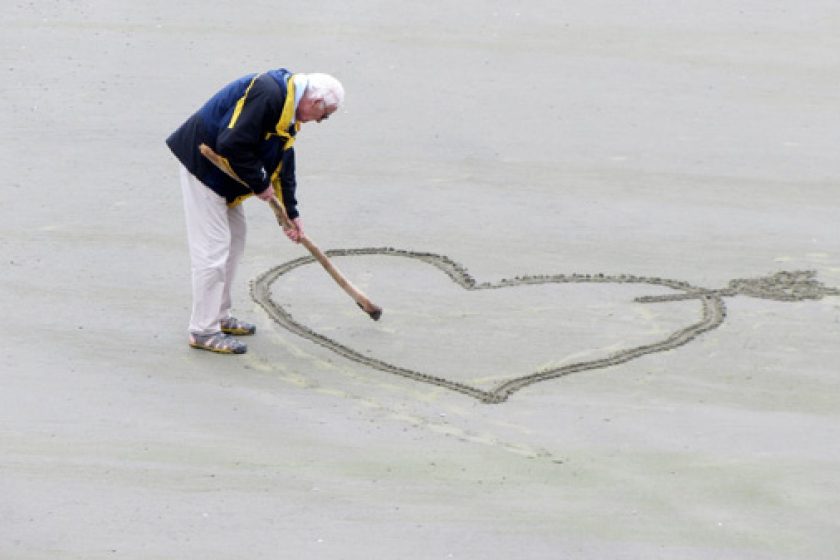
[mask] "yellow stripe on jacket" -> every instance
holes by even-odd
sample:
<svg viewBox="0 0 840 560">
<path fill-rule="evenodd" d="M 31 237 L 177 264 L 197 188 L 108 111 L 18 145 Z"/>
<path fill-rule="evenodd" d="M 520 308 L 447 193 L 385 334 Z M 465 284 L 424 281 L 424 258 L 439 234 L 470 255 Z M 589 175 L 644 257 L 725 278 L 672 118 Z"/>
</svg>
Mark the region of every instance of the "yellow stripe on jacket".
<svg viewBox="0 0 840 560">
<path fill-rule="evenodd" d="M 286 151 L 294 145 L 295 139 L 288 131 L 295 112 L 295 94 L 294 73 L 287 79 L 287 92 L 282 111 L 274 132 L 266 135 L 266 139 L 275 134 L 285 139 L 282 151 Z M 270 184 L 281 205 L 285 208 L 285 203 L 279 178 L 283 161 L 282 155 L 277 166 L 270 178 Z M 249 90 L 258 76 L 256 76 L 249 85 L 242 97 L 237 103 L 229 128 L 233 127 L 245 102 Z M 227 207 L 235 207 L 253 194 L 249 193 L 238 197 L 230 203 Z M 295 132 L 300 131 L 300 123 L 295 122 Z"/>
<path fill-rule="evenodd" d="M 243 95 L 237 102 L 232 116 L 227 128 L 232 129 L 235 125 L 244 107 L 246 100 L 247 96 L 255 82 L 260 76 L 262 74 L 258 74 L 253 78 L 248 86 L 245 91 Z"/>
</svg>

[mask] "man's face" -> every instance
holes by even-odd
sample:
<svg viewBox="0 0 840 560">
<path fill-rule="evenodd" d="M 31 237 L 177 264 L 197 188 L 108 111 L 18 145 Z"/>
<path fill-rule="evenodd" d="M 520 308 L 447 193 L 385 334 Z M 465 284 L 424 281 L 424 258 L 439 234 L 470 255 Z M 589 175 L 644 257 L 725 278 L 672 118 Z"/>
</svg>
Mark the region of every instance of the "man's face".
<svg viewBox="0 0 840 560">
<path fill-rule="evenodd" d="M 296 120 L 301 123 L 314 121 L 319 123 L 323 120 L 328 118 L 335 111 L 337 107 L 327 108 L 323 100 L 310 98 L 304 95 L 299 102 L 296 113 Z"/>
</svg>

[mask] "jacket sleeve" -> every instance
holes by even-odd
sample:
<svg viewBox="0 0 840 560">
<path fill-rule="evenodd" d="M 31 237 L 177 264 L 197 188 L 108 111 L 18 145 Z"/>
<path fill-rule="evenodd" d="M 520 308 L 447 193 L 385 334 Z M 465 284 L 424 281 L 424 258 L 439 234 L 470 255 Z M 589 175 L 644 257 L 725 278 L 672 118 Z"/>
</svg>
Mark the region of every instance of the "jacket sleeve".
<svg viewBox="0 0 840 560">
<path fill-rule="evenodd" d="M 270 182 L 268 174 L 264 168 L 259 156 L 259 147 L 264 131 L 268 129 L 267 123 L 275 122 L 278 117 L 278 102 L 269 87 L 269 83 L 261 78 L 257 78 L 238 102 L 229 121 L 220 131 L 216 140 L 216 151 L 222 156 L 227 159 L 233 170 L 248 186 L 254 193 L 261 193 L 268 187 Z"/>
<path fill-rule="evenodd" d="M 286 209 L 289 218 L 292 219 L 299 217 L 299 213 L 297 209 L 297 201 L 295 197 L 296 185 L 295 160 L 294 148 L 290 148 L 283 153 L 283 161 L 280 173 L 280 180 L 282 197 L 282 201 Z"/>
</svg>

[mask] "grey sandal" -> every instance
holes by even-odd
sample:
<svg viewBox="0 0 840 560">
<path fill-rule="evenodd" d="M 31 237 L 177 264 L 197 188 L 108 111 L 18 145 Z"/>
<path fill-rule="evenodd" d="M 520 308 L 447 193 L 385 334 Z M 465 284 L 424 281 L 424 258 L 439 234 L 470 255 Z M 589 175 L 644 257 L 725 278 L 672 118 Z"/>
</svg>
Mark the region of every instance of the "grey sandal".
<svg viewBox="0 0 840 560">
<path fill-rule="evenodd" d="M 192 348 L 202 349 L 218 353 L 229 354 L 244 354 L 247 350 L 247 345 L 239 341 L 234 337 L 222 332 L 219 332 L 208 335 L 203 335 L 191 334 L 189 343 Z"/>
<path fill-rule="evenodd" d="M 222 332 L 229 334 L 241 336 L 253 335 L 256 331 L 256 325 L 239 320 L 234 317 L 230 317 L 221 321 L 220 324 Z"/>
</svg>

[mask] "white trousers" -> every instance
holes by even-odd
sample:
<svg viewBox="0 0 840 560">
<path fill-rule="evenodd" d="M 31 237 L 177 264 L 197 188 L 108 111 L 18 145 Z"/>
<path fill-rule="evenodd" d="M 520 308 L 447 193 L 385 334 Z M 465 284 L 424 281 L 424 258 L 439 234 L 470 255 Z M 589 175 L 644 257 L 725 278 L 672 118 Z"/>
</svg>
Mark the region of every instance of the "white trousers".
<svg viewBox="0 0 840 560">
<path fill-rule="evenodd" d="M 230 316 L 231 302 L 231 288 L 237 267 L 244 252 L 247 227 L 244 210 L 241 204 L 231 208 L 227 206 L 225 199 L 211 190 L 181 165 L 180 176 L 185 212 L 191 264 L 193 301 L 189 329 L 190 333 L 202 335 L 211 334 L 220 331 L 220 321 Z"/>
</svg>

